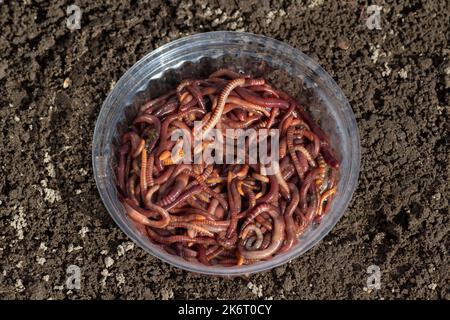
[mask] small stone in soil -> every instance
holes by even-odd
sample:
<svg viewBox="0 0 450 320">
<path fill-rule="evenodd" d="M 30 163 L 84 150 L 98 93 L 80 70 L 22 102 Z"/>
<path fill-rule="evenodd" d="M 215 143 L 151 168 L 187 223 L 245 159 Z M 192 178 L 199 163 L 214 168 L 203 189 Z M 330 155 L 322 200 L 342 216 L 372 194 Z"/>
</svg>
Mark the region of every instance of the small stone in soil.
<svg viewBox="0 0 450 320">
<path fill-rule="evenodd" d="M 338 38 L 336 43 L 337 47 L 343 50 L 348 50 L 350 45 L 349 46 L 349 41 L 345 38 L 339 37 L 341 38 Z"/>
</svg>

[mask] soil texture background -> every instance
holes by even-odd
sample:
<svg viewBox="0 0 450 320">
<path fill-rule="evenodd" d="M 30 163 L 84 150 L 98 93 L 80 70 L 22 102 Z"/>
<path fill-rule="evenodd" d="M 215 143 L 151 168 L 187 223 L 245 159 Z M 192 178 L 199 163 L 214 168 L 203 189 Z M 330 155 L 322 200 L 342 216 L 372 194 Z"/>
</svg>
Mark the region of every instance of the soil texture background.
<svg viewBox="0 0 450 320">
<path fill-rule="evenodd" d="M 221 0 L 81 1 L 3 0 L 0 6 L 0 299 L 64 299 L 111 298 L 162 299 L 182 298 L 303 299 L 450 299 L 449 267 L 449 110 L 450 66 L 448 1 L 376 2 L 381 8 L 381 29 L 370 30 L 365 23 L 367 3 L 352 1 L 227 1 Z M 93 177 L 91 162 L 91 144 L 95 123 L 104 99 L 123 73 L 148 52 L 170 41 L 189 34 L 214 30 L 230 30 L 260 33 L 288 43 L 310 56 L 329 72 L 346 94 L 355 114 L 361 135 L 362 159 L 359 184 L 349 209 L 329 235 L 309 252 L 281 267 L 246 278 L 224 279 L 188 273 L 161 262 L 133 244 L 115 224 L 102 204 Z M 81 28 L 71 31 L 67 26 L 67 6 L 77 4 L 82 10 Z M 70 265 L 79 266 L 81 273 L 81 288 L 70 290 L 65 286 Z M 380 268 L 381 286 L 379 290 L 367 288 L 368 269 L 372 264 Z"/>
</svg>

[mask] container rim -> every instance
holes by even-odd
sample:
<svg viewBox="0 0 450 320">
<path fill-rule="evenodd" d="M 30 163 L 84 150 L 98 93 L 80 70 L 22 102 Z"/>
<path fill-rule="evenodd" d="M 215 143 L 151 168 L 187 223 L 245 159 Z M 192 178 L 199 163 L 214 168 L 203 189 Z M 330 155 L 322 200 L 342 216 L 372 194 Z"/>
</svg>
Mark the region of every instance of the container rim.
<svg viewBox="0 0 450 320">
<path fill-rule="evenodd" d="M 285 43 L 266 36 L 246 32 L 224 31 L 211 31 L 213 32 L 200 33 L 186 36 L 170 42 L 148 53 L 131 67 L 119 80 L 109 93 L 102 106 L 96 122 L 93 138 L 92 157 L 93 173 L 100 196 L 108 212 L 116 223 L 128 237 L 147 252 L 161 260 L 174 266 L 191 272 L 211 275 L 232 276 L 247 275 L 268 270 L 280 266 L 305 253 L 322 240 L 331 230 L 342 216 L 350 203 L 353 194 L 357 186 L 361 158 L 359 133 L 355 117 L 347 99 L 340 88 L 328 73 L 319 65 L 309 57 L 300 51 Z M 175 257 L 154 250 L 145 243 L 128 224 L 124 223 L 115 212 L 111 204 L 112 199 L 105 189 L 102 173 L 106 164 L 98 161 L 102 151 L 105 147 L 100 141 L 108 125 L 98 120 L 105 119 L 110 111 L 110 107 L 121 95 L 125 94 L 122 89 L 127 82 L 134 78 L 137 72 L 143 65 L 156 58 L 164 55 L 176 48 L 184 47 L 195 42 L 204 42 L 219 41 L 224 38 L 228 40 L 239 41 L 249 41 L 262 45 L 269 43 L 275 46 L 295 54 L 295 59 L 310 69 L 332 89 L 334 95 L 338 96 L 344 116 L 342 120 L 346 128 L 350 127 L 355 129 L 349 136 L 350 160 L 349 173 L 345 182 L 345 194 L 339 194 L 342 199 L 340 207 L 336 208 L 334 215 L 322 232 L 312 241 L 300 251 L 291 250 L 283 254 L 283 258 L 276 261 L 270 260 L 251 265 L 235 267 L 216 267 L 212 268 L 191 263 L 187 261 L 181 261 Z"/>
</svg>

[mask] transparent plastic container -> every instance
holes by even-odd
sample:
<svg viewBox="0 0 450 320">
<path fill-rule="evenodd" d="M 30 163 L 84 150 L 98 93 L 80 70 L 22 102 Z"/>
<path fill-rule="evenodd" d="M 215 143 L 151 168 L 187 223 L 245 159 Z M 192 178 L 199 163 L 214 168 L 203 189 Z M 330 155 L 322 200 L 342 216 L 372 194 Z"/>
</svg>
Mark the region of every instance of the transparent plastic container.
<svg viewBox="0 0 450 320">
<path fill-rule="evenodd" d="M 227 276 L 247 275 L 267 270 L 283 264 L 301 255 L 319 242 L 333 227 L 343 215 L 351 199 L 357 184 L 360 164 L 360 146 L 358 128 L 351 108 L 344 94 L 331 77 L 318 64 L 298 50 L 284 43 L 264 36 L 246 33 L 219 31 L 192 35 L 169 43 L 146 55 L 122 76 L 104 102 L 97 120 L 93 140 L 93 170 L 100 195 L 109 213 L 121 229 L 138 245 L 149 253 L 165 262 L 189 271 L 205 274 Z M 219 67 L 228 67 L 255 75 L 261 75 L 272 70 L 280 70 L 292 77 L 293 81 L 301 81 L 305 90 L 314 94 L 314 103 L 306 106 L 312 116 L 329 136 L 341 165 L 337 192 L 330 211 L 323 219 L 320 224 L 311 226 L 300 238 L 299 243 L 289 251 L 275 256 L 271 259 L 250 265 L 230 267 L 210 266 L 189 262 L 179 257 L 169 254 L 138 231 L 132 221 L 128 218 L 122 205 L 118 198 L 115 183 L 116 146 L 120 134 L 136 113 L 139 105 L 149 98 L 153 98 L 174 87 L 181 79 L 204 76 Z"/>
</svg>

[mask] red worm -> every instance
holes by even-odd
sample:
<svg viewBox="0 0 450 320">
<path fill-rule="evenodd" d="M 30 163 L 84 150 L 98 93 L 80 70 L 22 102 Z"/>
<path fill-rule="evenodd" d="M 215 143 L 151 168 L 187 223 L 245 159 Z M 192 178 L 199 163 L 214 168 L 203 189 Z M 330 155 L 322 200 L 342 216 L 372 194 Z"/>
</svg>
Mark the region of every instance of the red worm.
<svg viewBox="0 0 450 320">
<path fill-rule="evenodd" d="M 295 243 L 297 239 L 296 238 L 297 234 L 296 227 L 293 216 L 294 212 L 298 205 L 300 200 L 298 188 L 294 184 L 290 183 L 289 188 L 291 192 L 292 197 L 290 202 L 284 212 L 284 219 L 286 227 L 286 238 L 285 242 L 283 246 L 280 250 L 280 252 L 285 252 L 289 250 Z"/>
<path fill-rule="evenodd" d="M 292 159 L 293 164 L 297 172 L 300 179 L 303 179 L 305 171 L 302 167 L 296 153 L 294 143 L 294 135 L 295 131 L 294 127 L 290 127 L 287 132 L 287 147 L 290 155 Z"/>
<path fill-rule="evenodd" d="M 146 178 L 148 186 L 150 187 L 154 185 L 153 175 L 154 159 L 154 153 L 151 153 L 149 157 L 148 156 L 148 161 L 146 165 L 147 170 L 146 173 Z"/>
<path fill-rule="evenodd" d="M 169 194 L 165 196 L 162 200 L 158 201 L 158 205 L 163 206 L 163 207 L 168 205 L 176 200 L 188 184 L 188 174 L 184 173 L 185 174 L 181 174 L 176 178 L 175 183 L 171 190 Z"/>
<path fill-rule="evenodd" d="M 339 163 L 334 156 L 330 146 L 328 137 L 321 128 L 317 125 L 303 108 L 296 101 L 295 103 L 297 106 L 297 110 L 302 118 L 308 125 L 311 129 L 314 134 L 318 136 L 321 142 L 320 144 L 321 148 L 322 154 L 325 160 L 331 167 L 335 168 L 339 168 Z"/>
<path fill-rule="evenodd" d="M 167 99 L 175 94 L 175 90 L 172 90 L 166 94 L 154 99 L 150 100 L 142 105 L 140 108 L 140 112 L 143 113 L 151 113 L 153 110 L 155 106 L 159 106 L 167 100 Z"/>
<path fill-rule="evenodd" d="M 169 204 L 163 207 L 169 211 L 174 208 L 178 206 L 188 199 L 189 198 L 198 193 L 201 192 L 202 188 L 201 186 L 197 185 L 188 190 L 183 192 L 176 200 Z"/>
<path fill-rule="evenodd" d="M 262 204 L 256 208 L 250 213 L 250 217 L 251 217 L 262 212 L 267 212 L 272 218 L 274 222 L 274 227 L 272 232 L 272 236 L 270 244 L 266 249 L 260 250 L 247 250 L 246 248 L 240 247 L 239 248 L 240 253 L 244 258 L 252 260 L 258 260 L 265 259 L 275 254 L 279 249 L 283 243 L 285 236 L 285 224 L 283 218 L 279 213 L 276 208 L 268 204 Z"/>
<path fill-rule="evenodd" d="M 281 99 L 275 98 L 263 98 L 256 95 L 250 90 L 249 90 L 245 88 L 237 88 L 236 90 L 239 95 L 244 99 L 252 103 L 262 106 L 273 108 L 277 108 L 288 109 L 289 107 L 289 102 L 286 101 Z"/>
<path fill-rule="evenodd" d="M 306 204 L 307 193 L 315 181 L 318 180 L 322 172 L 322 168 L 316 168 L 314 169 L 308 173 L 304 180 L 300 189 L 300 199 L 301 199 L 300 203 L 300 207 L 303 211 L 306 207 L 307 203 Z"/>
<path fill-rule="evenodd" d="M 275 98 L 279 98 L 279 96 L 277 92 L 272 87 L 267 84 L 262 84 L 264 85 L 257 85 L 248 87 L 248 89 L 252 91 L 259 92 L 261 91 L 269 94 L 275 97 Z"/>
<path fill-rule="evenodd" d="M 213 251 L 208 254 L 207 255 L 207 260 L 209 261 L 215 258 L 219 255 L 223 253 L 226 249 L 224 247 L 218 246 L 214 246 L 214 251 Z"/>
<path fill-rule="evenodd" d="M 245 246 L 245 249 L 250 250 L 252 249 L 257 250 L 261 247 L 263 240 L 264 236 L 263 233 L 259 227 L 258 227 L 254 224 L 249 224 L 243 229 L 240 244 L 241 248 Z M 247 245 L 248 235 L 252 233 L 256 235 L 256 236 L 254 240 L 250 245 Z"/>
<path fill-rule="evenodd" d="M 172 166 L 168 168 L 164 171 L 164 172 L 154 179 L 154 184 L 161 184 L 165 182 L 166 182 L 173 172 L 175 168 L 176 167 Z"/>
<path fill-rule="evenodd" d="M 247 101 L 235 96 L 228 96 L 226 103 L 234 106 L 239 107 L 245 110 L 261 113 L 268 117 L 270 116 L 270 112 L 264 107 Z"/>
<path fill-rule="evenodd" d="M 177 110 L 179 103 L 175 99 L 167 101 L 163 106 L 162 106 L 153 112 L 153 115 L 157 117 L 162 118 L 167 115 L 172 113 Z"/>
<path fill-rule="evenodd" d="M 164 228 L 169 224 L 170 218 L 169 214 L 165 210 L 161 210 L 158 212 L 150 210 L 146 210 L 137 206 L 132 200 L 128 199 L 124 199 L 123 203 L 125 207 L 127 213 L 132 220 L 143 225 L 158 228 Z M 153 217 L 158 214 L 161 216 L 161 220 L 152 220 L 148 217 Z"/>
<path fill-rule="evenodd" d="M 235 231 L 237 227 L 238 219 L 238 214 L 241 210 L 241 197 L 238 191 L 236 186 L 237 182 L 237 179 L 233 179 L 230 184 L 230 190 L 229 194 L 230 208 L 231 212 L 230 213 L 230 223 L 226 235 L 229 239 Z"/>
<path fill-rule="evenodd" d="M 166 236 L 168 237 L 161 236 L 155 232 L 155 231 L 150 228 L 146 228 L 149 237 L 153 240 L 162 244 L 170 244 L 178 242 L 185 243 L 211 244 L 215 244 L 215 240 L 214 238 L 206 237 L 199 237 L 191 238 L 188 236 L 180 235 Z"/>
<path fill-rule="evenodd" d="M 183 228 L 195 231 L 196 233 L 201 234 L 205 236 L 213 237 L 215 235 L 214 234 L 203 227 L 194 223 L 188 222 L 180 222 L 176 221 L 178 222 L 170 222 L 167 227 L 170 231 L 171 228 Z"/>
<path fill-rule="evenodd" d="M 131 143 L 131 155 L 134 159 L 135 158 L 140 154 L 143 149 L 145 145 L 145 140 L 141 138 L 138 134 L 132 131 L 128 132 L 122 136 L 122 142 L 123 144 L 127 143 Z"/>
<path fill-rule="evenodd" d="M 119 188 L 122 192 L 126 192 L 125 184 L 125 180 L 127 157 L 127 153 L 130 152 L 130 146 L 127 144 L 121 146 L 119 153 L 120 154 L 119 159 L 119 164 L 117 169 L 118 175 L 117 180 L 118 178 L 118 184 Z"/>
<path fill-rule="evenodd" d="M 135 119 L 133 123 L 135 124 L 144 123 L 151 125 L 150 129 L 151 128 L 154 132 L 154 135 L 150 138 L 152 138 L 152 142 L 151 143 L 148 147 L 148 151 L 152 151 L 159 137 L 160 133 L 161 125 L 160 120 L 156 117 L 152 115 L 148 114 L 144 114 L 144 115 L 139 116 Z"/>
<path fill-rule="evenodd" d="M 226 249 L 230 250 L 234 248 L 238 239 L 238 236 L 236 232 L 232 233 L 231 237 L 227 237 L 225 232 L 221 233 L 219 233 L 216 237 L 216 239 L 218 244 Z"/>
<path fill-rule="evenodd" d="M 245 77 L 245 75 L 238 73 L 228 69 L 220 69 L 216 71 L 209 76 L 209 79 L 214 78 L 229 77 L 227 78 L 235 79 L 241 77 Z"/>
<path fill-rule="evenodd" d="M 245 84 L 245 79 L 243 78 L 238 78 L 234 80 L 233 80 L 228 84 L 226 86 L 220 95 L 218 101 L 216 108 L 213 111 L 212 115 L 208 121 L 206 123 L 203 128 L 203 134 L 206 134 L 210 130 L 217 124 L 219 120 L 222 115 L 226 100 L 231 92 L 233 90 L 237 87 Z"/>
<path fill-rule="evenodd" d="M 275 175 L 270 175 L 269 178 L 270 188 L 265 195 L 257 200 L 257 204 L 274 202 L 278 199 L 279 185 L 279 184 Z"/>
<path fill-rule="evenodd" d="M 144 199 L 147 189 L 148 186 L 146 176 L 147 178 L 147 152 L 146 148 L 144 148 L 141 153 L 141 159 L 140 178 L 140 189 L 142 197 Z"/>
<path fill-rule="evenodd" d="M 196 83 L 195 82 L 193 83 L 187 87 L 187 89 L 192 95 L 196 100 L 198 104 L 202 110 L 206 110 L 205 102 L 201 91 L 199 89 Z"/>
</svg>

